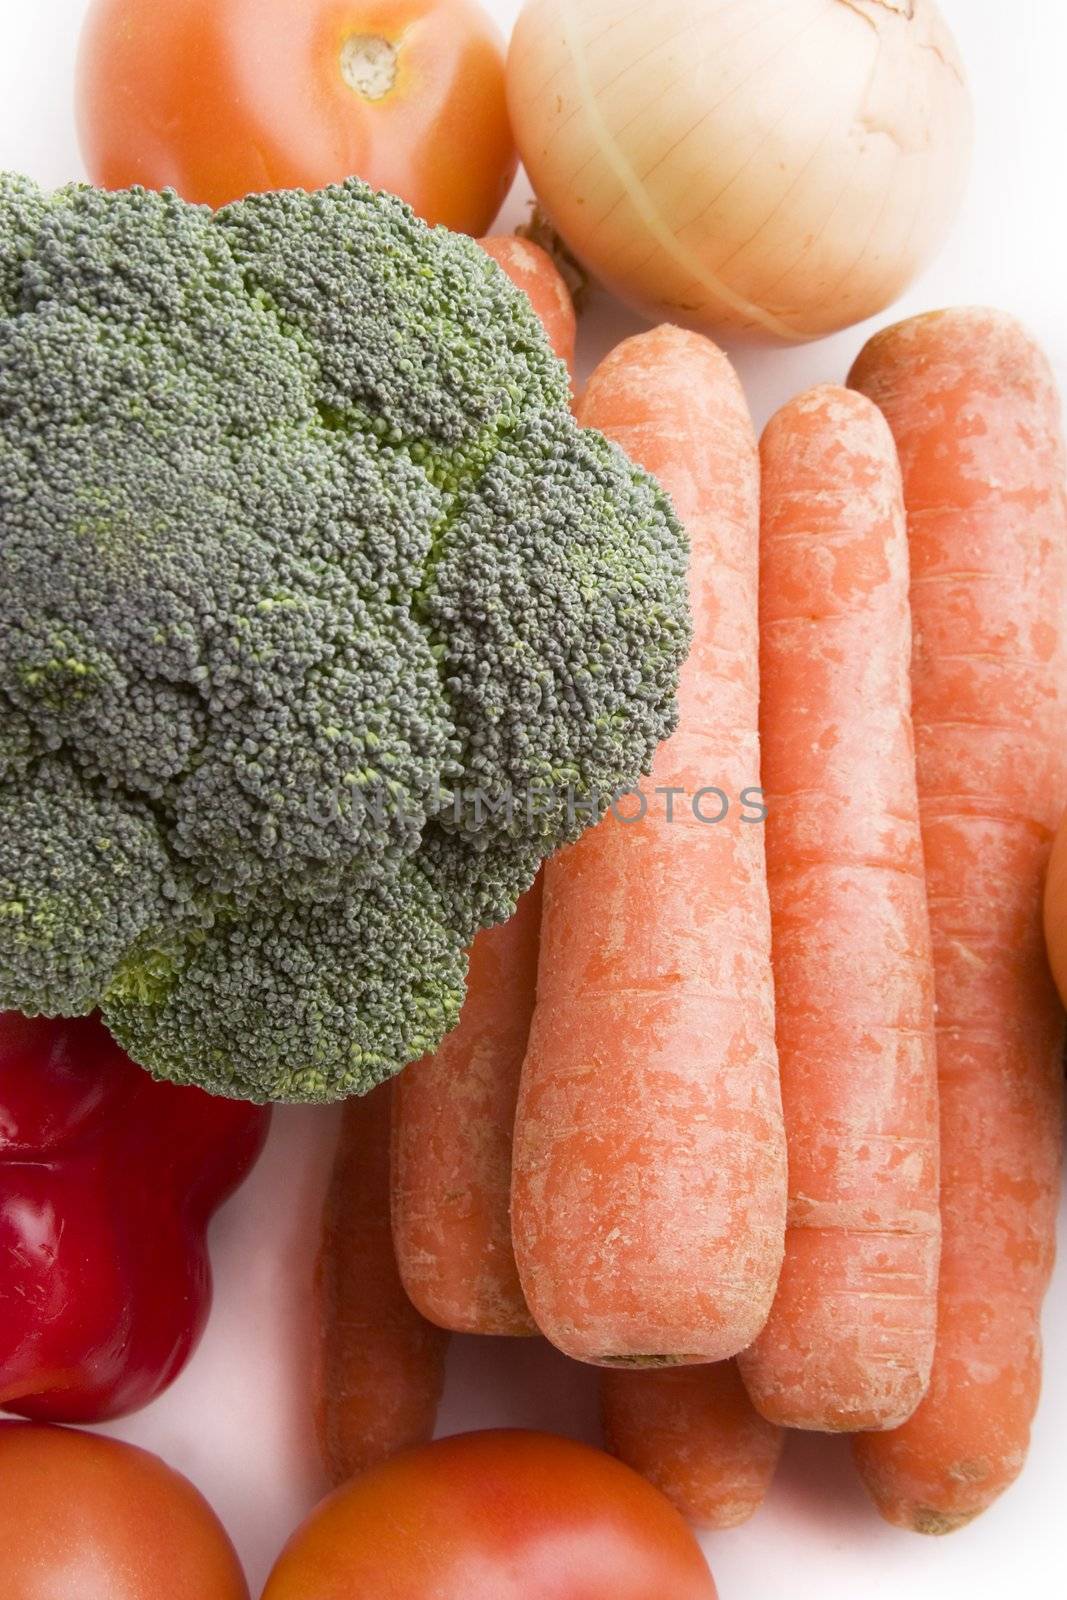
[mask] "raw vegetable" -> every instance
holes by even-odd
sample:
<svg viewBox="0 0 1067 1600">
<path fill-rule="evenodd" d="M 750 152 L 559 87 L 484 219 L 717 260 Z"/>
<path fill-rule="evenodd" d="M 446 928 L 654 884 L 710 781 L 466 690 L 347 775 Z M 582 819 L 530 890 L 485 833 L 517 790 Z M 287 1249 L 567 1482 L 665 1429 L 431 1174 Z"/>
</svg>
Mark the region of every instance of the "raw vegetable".
<svg viewBox="0 0 1067 1600">
<path fill-rule="evenodd" d="M 401 1276 L 411 1301 L 431 1321 L 455 1331 L 493 1335 L 525 1335 L 537 1332 L 522 1294 L 511 1239 L 510 1196 L 515 1109 L 535 994 L 541 911 L 541 879 L 537 880 L 507 924 L 481 932 L 472 945 L 466 997 L 459 1023 L 435 1055 L 407 1069 L 396 1082 L 393 1171 L 393 1230 Z"/>
<path fill-rule="evenodd" d="M 909 525 L 915 643 L 912 672 L 919 789 L 935 965 L 942 1160 L 942 1248 L 936 1348 L 929 1394 L 901 1429 L 856 1440 L 858 1468 L 880 1511 L 891 1521 L 932 1534 L 959 1528 L 992 1503 L 1022 1469 L 1040 1384 L 1040 1309 L 1053 1261 L 1061 1143 L 1063 1015 L 1048 973 L 1041 932 L 1041 893 L 1052 837 L 1065 805 L 1067 530 L 1059 407 L 1048 363 L 1016 321 L 999 312 L 968 308 L 913 319 L 876 336 L 862 352 L 849 381 L 879 404 L 890 422 L 900 452 Z"/>
<path fill-rule="evenodd" d="M 0 1006 L 72 1015 L 97 1008 L 132 1057 L 158 1075 L 248 1099 L 325 1099 L 365 1090 L 437 1046 L 459 1017 L 468 948 L 477 929 L 507 917 L 546 856 L 584 827 L 566 789 L 598 793 L 635 780 L 675 721 L 677 669 L 689 645 L 684 536 L 661 490 L 608 443 L 572 420 L 569 383 L 526 299 L 470 239 L 422 226 L 403 205 L 362 185 L 256 197 L 214 215 L 170 195 L 68 188 L 53 198 L 9 175 L 0 187 Z"/>
<path fill-rule="evenodd" d="M 911 719 L 907 538 L 897 453 L 885 419 L 865 397 L 830 385 L 795 398 L 772 419 L 763 437 L 760 641 L 761 731 L 778 1042 L 789 1157 L 790 1206 L 783 1268 L 769 1321 L 740 1365 L 758 1409 L 780 1425 L 835 1431 L 886 1428 L 905 1420 L 925 1393 L 933 1356 L 939 1247 L 937 1082 L 931 954 Z"/>
<path fill-rule="evenodd" d="M 570 248 L 613 292 L 645 314 L 765 341 L 792 342 L 817 337 L 870 316 L 893 301 L 936 251 L 957 209 L 970 157 L 970 104 L 956 47 L 931 0 L 527 0 L 513 35 L 508 62 L 508 101 L 519 149 L 540 201 Z"/>
<path fill-rule="evenodd" d="M 591 285 L 589 274 L 569 249 L 537 202 L 533 200 L 529 204 L 529 216 L 516 227 L 516 234 L 536 245 L 549 256 L 563 280 L 576 313 L 580 314 L 587 307 Z"/>
<path fill-rule="evenodd" d="M 404 199 L 427 221 L 478 234 L 490 227 L 514 176 L 516 157 L 505 104 L 503 40 L 477 0 L 167 0 L 92 0 L 78 52 L 77 113 L 82 152 L 92 180 L 105 188 L 174 187 L 186 200 L 219 206 L 260 190 L 321 187 L 355 175 Z"/>
<path fill-rule="evenodd" d="M 501 1431 L 452 1436 L 404 1453 L 346 1485 L 317 1509 L 287 1545 L 266 1585 L 262 1600 L 387 1600 L 597 1600 L 715 1600 L 716 1589 L 694 1536 L 662 1495 L 613 1458 L 572 1441 L 543 1434 Z"/>
<path fill-rule="evenodd" d="M 0 1422 L 0 1546 L 5 1600 L 248 1600 L 248 1591 L 235 1552 L 215 1514 L 192 1484 L 154 1455 L 119 1441 L 83 1432 L 28 1423 Z"/>
<path fill-rule="evenodd" d="M 390 1124 L 395 1085 L 383 1084 L 366 1096 L 347 1102 L 324 1215 L 322 1241 L 316 1276 L 319 1334 L 317 1389 L 317 1425 L 324 1464 L 334 1484 L 379 1463 L 397 1450 L 432 1438 L 443 1382 L 448 1335 L 422 1318 L 405 1295 L 397 1267 L 390 1224 Z"/>
<path fill-rule="evenodd" d="M 125 1056 L 96 1017 L 56 1022 L 9 1014 L 0 1014 L 0 1407 L 38 1420 L 96 1422 L 145 1406 L 170 1384 L 187 1363 L 205 1326 L 211 1302 L 211 1275 L 205 1236 L 210 1217 L 247 1176 L 265 1142 L 270 1112 L 241 1103 L 212 1099 L 198 1090 L 154 1082 Z"/>
<path fill-rule="evenodd" d="M 782 1430 L 761 1416 L 752 1405 L 734 1360 L 706 1366 L 692 1366 L 654 1371 L 604 1371 L 601 1375 L 601 1413 L 607 1447 L 661 1490 L 692 1525 L 707 1529 L 722 1529 L 745 1523 L 762 1505 L 776 1470 L 783 1442 Z"/>
<path fill-rule="evenodd" d="M 1061 998 L 1067 997 L 1067 815 L 1057 831 L 1049 865 L 1044 896 L 1044 924 L 1049 961 Z"/>
<path fill-rule="evenodd" d="M 479 239 L 479 244 L 504 270 L 515 285 L 526 293 L 555 353 L 567 366 L 573 377 L 576 336 L 575 308 L 563 276 L 549 254 L 536 243 L 513 234 Z"/>
<path fill-rule="evenodd" d="M 700 337 L 666 326 L 622 343 L 594 373 L 579 412 L 583 422 L 598 426 L 662 481 L 690 535 L 695 644 L 680 681 L 680 730 L 655 758 L 643 820 L 633 799 L 573 848 L 547 863 L 537 1000 L 520 1092 L 514 1147 L 513 1230 L 522 1285 L 538 1327 L 568 1355 L 604 1365 L 715 1361 L 735 1354 L 756 1336 L 769 1310 L 782 1257 L 785 1203 L 785 1150 L 775 1048 L 769 922 L 762 831 L 735 802 L 722 822 L 712 785 L 735 797 L 760 782 L 757 716 L 758 453 L 742 390 L 725 356 Z"/>
</svg>

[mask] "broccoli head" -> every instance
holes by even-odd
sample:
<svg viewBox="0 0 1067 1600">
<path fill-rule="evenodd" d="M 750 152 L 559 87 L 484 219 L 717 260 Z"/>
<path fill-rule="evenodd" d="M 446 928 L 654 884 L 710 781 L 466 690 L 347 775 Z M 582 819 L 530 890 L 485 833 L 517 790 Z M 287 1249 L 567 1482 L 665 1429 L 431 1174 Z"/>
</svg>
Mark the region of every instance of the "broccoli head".
<svg viewBox="0 0 1067 1600">
<path fill-rule="evenodd" d="M 662 491 L 613 446 L 572 420 L 567 379 L 525 298 L 468 238 L 424 227 L 403 204 L 354 180 L 329 190 L 258 195 L 214 214 L 167 194 L 70 187 L 49 198 L 23 179 L 0 177 L 0 1005 L 34 1014 L 79 1015 L 97 1008 L 133 1057 L 159 1076 L 250 1099 L 327 1099 L 365 1090 L 436 1045 L 459 1016 L 468 944 L 478 929 L 508 916 L 545 857 L 576 836 L 597 806 L 637 780 L 674 722 L 677 675 L 689 645 L 685 537 Z"/>
</svg>

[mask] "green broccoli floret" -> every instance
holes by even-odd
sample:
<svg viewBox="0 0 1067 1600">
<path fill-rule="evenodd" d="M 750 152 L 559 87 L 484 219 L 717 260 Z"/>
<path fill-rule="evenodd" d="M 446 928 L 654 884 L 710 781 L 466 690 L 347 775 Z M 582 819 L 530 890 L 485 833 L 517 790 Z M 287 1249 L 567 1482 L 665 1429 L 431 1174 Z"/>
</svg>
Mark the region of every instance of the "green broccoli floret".
<svg viewBox="0 0 1067 1600">
<path fill-rule="evenodd" d="M 437 1044 L 459 1015 L 468 943 L 479 928 L 508 916 L 542 861 L 590 820 L 566 795 L 609 797 L 635 782 L 674 723 L 677 674 L 689 646 L 685 537 L 662 491 L 613 446 L 571 419 L 568 382 L 526 300 L 470 239 L 423 226 L 403 204 L 354 181 L 330 190 L 256 196 L 214 214 L 169 194 L 70 187 L 49 199 L 25 179 L 0 177 L 0 1005 L 57 1016 L 99 1009 L 122 1044 L 154 1074 L 249 1099 L 327 1099 L 365 1090 Z"/>
</svg>

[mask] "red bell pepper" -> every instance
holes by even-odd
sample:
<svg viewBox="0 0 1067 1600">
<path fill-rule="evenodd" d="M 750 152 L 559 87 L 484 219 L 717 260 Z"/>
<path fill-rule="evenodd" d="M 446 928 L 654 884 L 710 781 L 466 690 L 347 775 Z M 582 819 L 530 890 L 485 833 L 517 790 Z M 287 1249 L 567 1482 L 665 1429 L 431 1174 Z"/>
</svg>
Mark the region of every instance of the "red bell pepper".
<svg viewBox="0 0 1067 1600">
<path fill-rule="evenodd" d="M 96 1017 L 54 1021 L 4 1013 L 0 1015 L 0 1408 L 42 1421 L 91 1422 L 117 1416 L 147 1404 L 179 1374 L 199 1340 L 210 1308 L 211 1280 L 205 1238 L 208 1220 L 250 1171 L 265 1142 L 270 1110 L 153 1080 L 126 1056 Z"/>
</svg>

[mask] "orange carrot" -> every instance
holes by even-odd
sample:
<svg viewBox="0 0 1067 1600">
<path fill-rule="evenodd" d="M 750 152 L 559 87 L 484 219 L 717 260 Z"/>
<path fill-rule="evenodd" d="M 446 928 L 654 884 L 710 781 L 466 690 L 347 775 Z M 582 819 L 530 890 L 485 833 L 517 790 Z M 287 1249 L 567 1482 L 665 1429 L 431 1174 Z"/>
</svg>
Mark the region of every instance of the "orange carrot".
<svg viewBox="0 0 1067 1600">
<path fill-rule="evenodd" d="M 383 1460 L 400 1448 L 431 1438 L 443 1385 L 448 1335 L 425 1321 L 409 1302 L 401 1284 L 393 1249 L 389 1209 L 389 1155 L 392 1085 L 386 1083 L 365 1096 L 345 1103 L 340 1141 L 325 1209 L 317 1278 L 320 1330 L 317 1421 L 324 1462 L 334 1484 Z"/>
<path fill-rule="evenodd" d="M 963 309 L 915 319 L 880 334 L 864 349 L 849 379 L 886 412 L 900 452 L 909 522 L 914 626 L 913 689 L 919 788 L 935 966 L 941 1131 L 943 1241 L 936 1348 L 930 1390 L 910 1420 L 893 1432 L 860 1436 L 854 1448 L 860 1471 L 882 1514 L 895 1523 L 932 1533 L 952 1531 L 982 1511 L 1013 1481 L 1023 1465 L 1040 1383 L 1040 1308 L 1053 1261 L 1060 1150 L 1062 1013 L 1047 970 L 1041 936 L 1041 892 L 1052 836 L 1065 804 L 1064 740 L 1067 706 L 1063 621 L 1067 590 L 1067 516 L 1058 405 L 1048 364 L 1014 320 L 996 312 Z"/>
<path fill-rule="evenodd" d="M 695 643 L 681 680 L 679 729 L 656 756 L 644 820 L 622 822 L 611 816 L 547 866 L 537 1000 L 521 1087 L 515 1139 L 513 1230 L 521 1279 L 535 1321 L 552 1341 L 573 1357 L 603 1365 L 707 1362 L 731 1356 L 754 1338 L 769 1311 L 783 1251 L 786 1156 L 774 1043 L 770 937 L 762 827 L 750 821 L 740 793 L 759 784 L 757 649 L 758 462 L 755 438 L 739 384 L 725 356 L 701 337 L 665 327 L 624 342 L 596 371 L 579 412 L 583 423 L 599 427 L 663 482 L 690 534 Z M 723 807 L 711 785 L 730 797 L 726 820 L 713 824 Z M 653 795 L 669 785 L 686 794 Z"/>
<path fill-rule="evenodd" d="M 535 243 L 515 235 L 485 237 L 477 241 L 483 250 L 491 256 L 518 287 L 526 293 L 543 326 L 554 351 L 573 374 L 576 338 L 576 317 L 571 297 L 563 277 L 547 252 Z"/>
<path fill-rule="evenodd" d="M 441 1326 L 468 1333 L 523 1335 L 537 1332 L 520 1287 L 512 1246 L 510 1216 L 511 1148 L 519 1080 L 534 1002 L 541 907 L 540 878 L 506 924 L 481 932 L 471 948 L 467 993 L 459 1023 L 435 1055 L 407 1068 L 397 1080 L 394 1108 L 393 1181 L 393 1231 L 401 1275 L 410 1298 L 424 1315 Z"/>
<path fill-rule="evenodd" d="M 601 1374 L 601 1413 L 606 1445 L 610 1451 L 659 1488 L 691 1523 L 702 1529 L 722 1529 L 745 1523 L 763 1503 L 776 1469 L 784 1438 L 782 1430 L 762 1417 L 751 1404 L 734 1360 L 706 1366 L 678 1367 L 656 1371 L 606 1371 Z"/>
<path fill-rule="evenodd" d="M 911 718 L 907 540 L 898 461 L 890 429 L 875 406 L 859 394 L 827 385 L 795 399 L 773 418 L 762 440 L 761 729 L 778 1042 L 789 1159 L 789 1207 L 785 1260 L 769 1322 L 741 1362 L 741 1371 L 759 1411 L 784 1426 L 835 1431 L 886 1428 L 905 1421 L 926 1391 L 933 1355 L 939 1246 L 937 1089 L 932 966 Z"/>
</svg>

